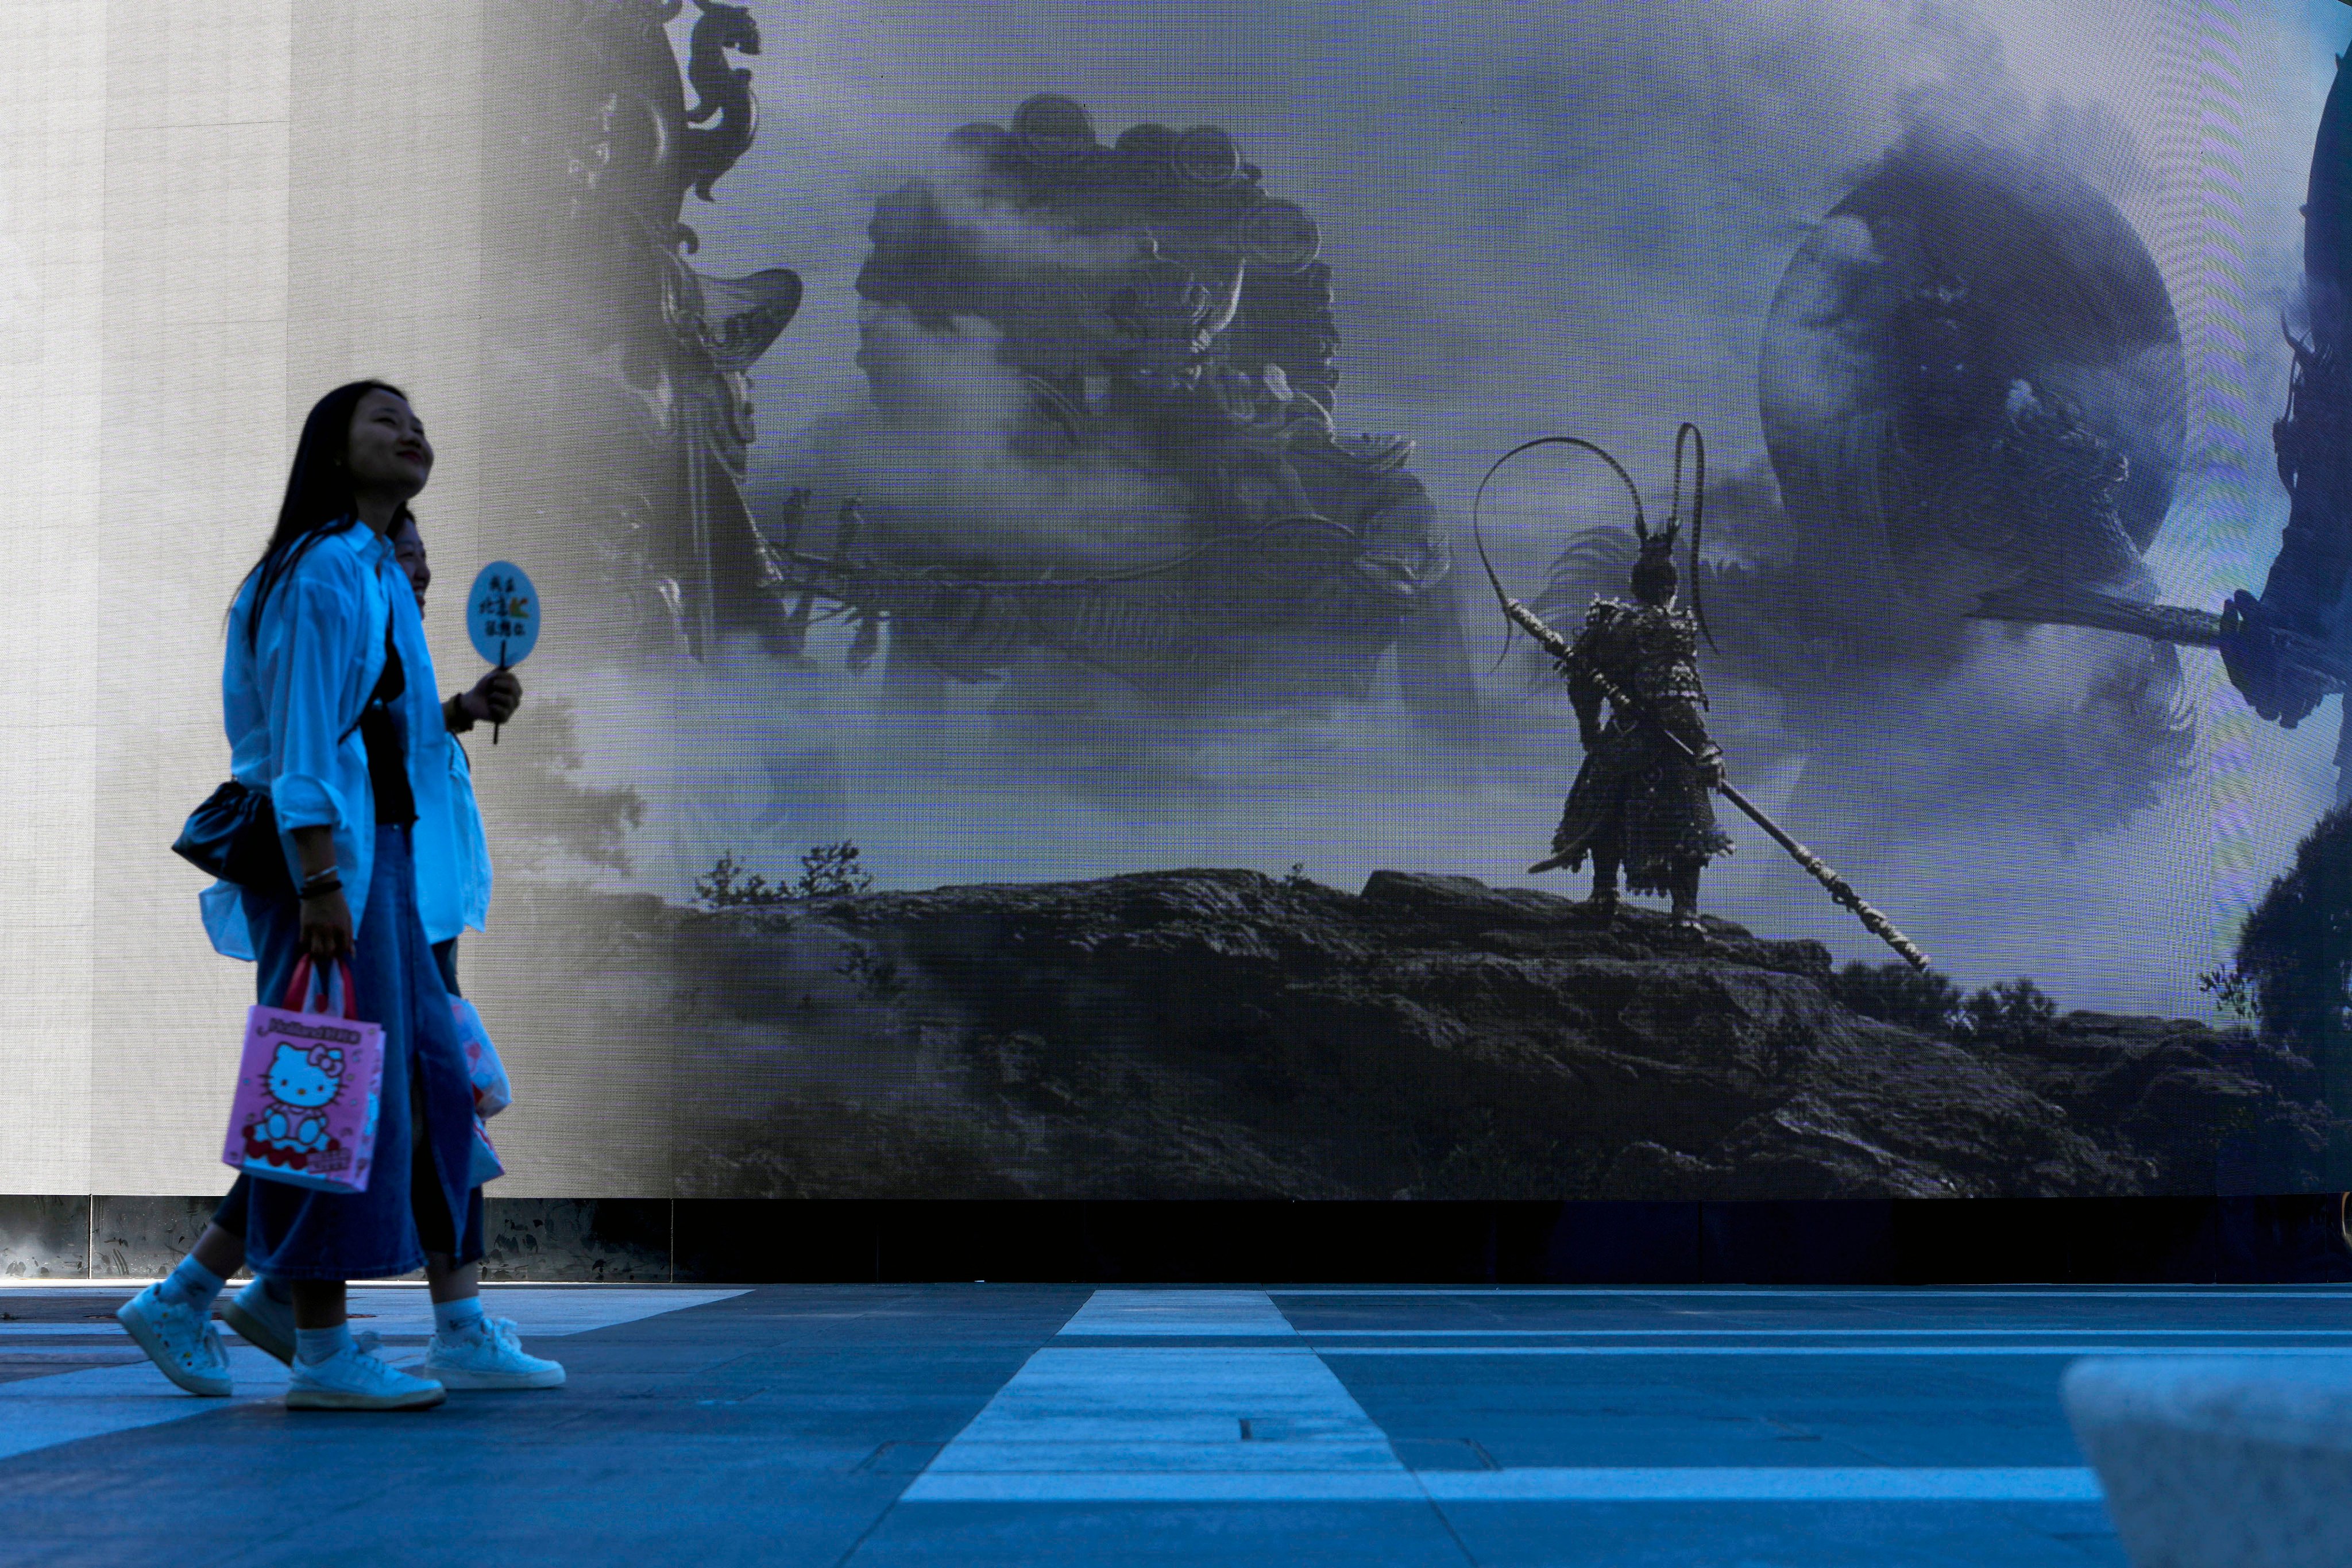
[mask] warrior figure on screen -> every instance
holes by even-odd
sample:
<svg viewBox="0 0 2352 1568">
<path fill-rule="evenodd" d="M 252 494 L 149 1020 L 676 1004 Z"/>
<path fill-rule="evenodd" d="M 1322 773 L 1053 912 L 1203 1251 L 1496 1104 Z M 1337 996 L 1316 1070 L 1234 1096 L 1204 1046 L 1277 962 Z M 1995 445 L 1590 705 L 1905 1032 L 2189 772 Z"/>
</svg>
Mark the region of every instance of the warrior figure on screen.
<svg viewBox="0 0 2352 1568">
<path fill-rule="evenodd" d="M 1672 555 L 1678 526 L 1671 522 L 1654 534 L 1643 530 L 1631 578 L 1632 602 L 1597 598 L 1565 664 L 1585 754 L 1553 842 L 1553 863 L 1576 870 L 1589 854 L 1593 863 L 1592 906 L 1606 917 L 1616 908 L 1620 875 L 1635 893 L 1668 894 L 1676 925 L 1699 930 L 1696 898 L 1706 861 L 1731 850 L 1731 839 L 1717 826 L 1711 794 L 1723 776 L 1722 754 L 1708 736 L 1703 714 L 1708 701 L 1696 663 L 1700 627 L 1696 615 L 1677 605 L 1678 577 Z"/>
<path fill-rule="evenodd" d="M 1490 466 L 1472 501 L 1472 537 L 1506 619 L 1528 634 L 1568 679 L 1585 753 L 1549 858 L 1528 868 L 1531 875 L 1594 859 L 1593 905 L 1605 921 L 1615 910 L 1621 874 L 1636 891 L 1670 894 L 1675 925 L 1694 934 L 1703 931 L 1696 913 L 1696 889 L 1706 862 L 1733 847 L 1717 825 L 1711 796 L 1719 792 L 1871 931 L 1922 973 L 1930 967 L 1927 955 L 1831 868 L 1730 783 L 1702 715 L 1708 700 L 1696 665 L 1698 641 L 1714 644 L 1700 601 L 1699 536 L 1707 486 L 1705 439 L 1687 421 L 1676 432 L 1675 465 L 1675 512 L 1654 536 L 1643 520 L 1638 489 L 1622 465 L 1602 448 L 1578 437 L 1543 436 L 1520 444 Z M 1478 520 L 1486 491 L 1499 471 L 1522 452 L 1548 447 L 1576 447 L 1601 458 L 1623 484 L 1632 501 L 1635 552 L 1630 577 L 1633 603 L 1596 598 L 1572 644 L 1507 592 L 1485 547 Z M 1691 492 L 1691 603 L 1687 613 L 1677 605 L 1678 579 L 1672 554 L 1679 527 L 1685 442 L 1696 456 L 1696 481 Z"/>
</svg>

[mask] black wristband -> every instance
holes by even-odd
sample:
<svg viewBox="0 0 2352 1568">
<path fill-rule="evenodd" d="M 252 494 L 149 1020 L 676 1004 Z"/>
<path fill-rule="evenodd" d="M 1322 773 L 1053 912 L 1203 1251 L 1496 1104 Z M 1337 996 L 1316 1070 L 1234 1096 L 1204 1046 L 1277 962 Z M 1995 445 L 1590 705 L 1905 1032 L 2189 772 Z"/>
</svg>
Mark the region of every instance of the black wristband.
<svg viewBox="0 0 2352 1568">
<path fill-rule="evenodd" d="M 465 733 L 474 728 L 478 721 L 464 706 L 462 693 L 451 697 L 444 706 L 445 726 L 448 733 Z"/>
<path fill-rule="evenodd" d="M 303 900 L 342 891 L 339 867 L 330 868 L 306 879 L 300 884 L 299 896 Z"/>
</svg>

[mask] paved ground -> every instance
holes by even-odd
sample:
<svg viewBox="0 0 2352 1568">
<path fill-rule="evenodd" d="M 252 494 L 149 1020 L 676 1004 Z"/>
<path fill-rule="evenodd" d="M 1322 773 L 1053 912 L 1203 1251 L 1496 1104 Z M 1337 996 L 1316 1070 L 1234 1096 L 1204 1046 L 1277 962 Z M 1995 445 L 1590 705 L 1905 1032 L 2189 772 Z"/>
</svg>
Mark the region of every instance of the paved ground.
<svg viewBox="0 0 2352 1568">
<path fill-rule="evenodd" d="M 923 1564 L 1202 1563 L 1361 1564 L 2051 1565 L 2125 1562 L 2055 1403 L 2057 1377 L 2073 1356 L 2223 1348 L 2296 1357 L 2352 1350 L 2352 1290 L 2337 1288 L 1915 1291 L 1517 1289 L 1122 1290 L 977 1285 L 961 1287 L 492 1288 L 493 1306 L 572 1371 L 553 1394 L 456 1396 L 439 1411 L 391 1417 L 285 1413 L 282 1368 L 232 1341 L 241 1397 L 219 1402 L 184 1396 L 147 1367 L 108 1315 L 126 1289 L 0 1287 L 0 1561 L 68 1564 L 615 1563 Z M 430 1330 L 421 1289 L 391 1286 L 355 1293 L 354 1308 L 403 1360 Z"/>
</svg>

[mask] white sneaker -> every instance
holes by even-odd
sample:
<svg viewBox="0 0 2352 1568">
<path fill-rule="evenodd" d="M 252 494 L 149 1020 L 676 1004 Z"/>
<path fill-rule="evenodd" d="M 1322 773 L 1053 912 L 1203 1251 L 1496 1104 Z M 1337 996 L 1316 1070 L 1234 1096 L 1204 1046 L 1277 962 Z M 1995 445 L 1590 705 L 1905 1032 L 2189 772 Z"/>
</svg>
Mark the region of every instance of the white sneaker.
<svg viewBox="0 0 2352 1568">
<path fill-rule="evenodd" d="M 373 1353 L 355 1345 L 320 1363 L 294 1361 L 286 1403 L 287 1409 L 371 1410 L 425 1409 L 443 1403 L 446 1393 L 442 1384 L 397 1370 Z"/>
<path fill-rule="evenodd" d="M 116 1318 L 164 1375 L 185 1391 L 204 1396 L 226 1397 L 232 1393 L 228 1359 L 209 1317 L 200 1317 L 187 1303 L 163 1298 L 158 1285 L 150 1285 L 117 1310 Z"/>
<path fill-rule="evenodd" d="M 563 1384 L 566 1373 L 560 1363 L 530 1355 L 521 1350 L 517 1326 L 511 1320 L 485 1318 L 479 1325 L 451 1335 L 435 1334 L 417 1370 L 451 1388 L 477 1390 L 520 1390 L 551 1388 Z"/>
<path fill-rule="evenodd" d="M 229 1327 L 249 1344 L 282 1363 L 291 1365 L 296 1351 L 295 1325 L 290 1300 L 280 1302 L 270 1296 L 262 1279 L 256 1278 L 220 1308 L 220 1315 Z"/>
</svg>

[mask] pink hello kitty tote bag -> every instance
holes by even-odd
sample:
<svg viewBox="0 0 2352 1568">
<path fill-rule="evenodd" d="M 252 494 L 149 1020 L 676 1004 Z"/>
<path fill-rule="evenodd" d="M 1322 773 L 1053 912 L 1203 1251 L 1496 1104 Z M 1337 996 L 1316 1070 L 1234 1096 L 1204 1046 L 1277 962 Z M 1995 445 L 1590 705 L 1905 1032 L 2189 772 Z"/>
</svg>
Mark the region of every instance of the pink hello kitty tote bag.
<svg viewBox="0 0 2352 1568">
<path fill-rule="evenodd" d="M 366 1191 L 372 1171 L 383 1062 L 383 1031 L 379 1025 L 356 1019 L 350 967 L 339 964 L 342 1016 L 331 1014 L 332 989 L 320 975 L 318 1012 L 305 1010 L 311 994 L 312 963 L 307 955 L 297 963 L 283 1006 L 251 1006 L 236 1096 L 223 1157 L 226 1163 L 256 1177 L 348 1194 Z"/>
</svg>

